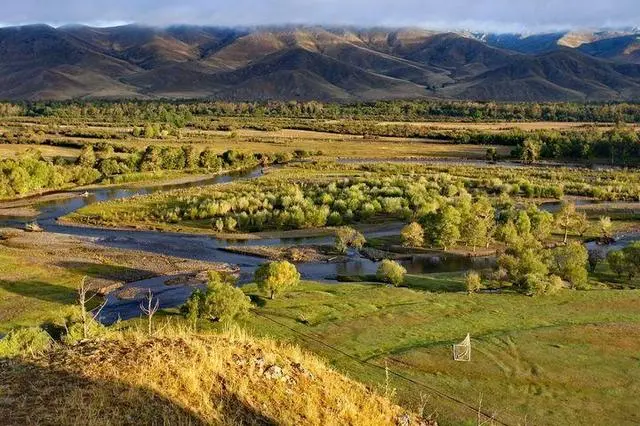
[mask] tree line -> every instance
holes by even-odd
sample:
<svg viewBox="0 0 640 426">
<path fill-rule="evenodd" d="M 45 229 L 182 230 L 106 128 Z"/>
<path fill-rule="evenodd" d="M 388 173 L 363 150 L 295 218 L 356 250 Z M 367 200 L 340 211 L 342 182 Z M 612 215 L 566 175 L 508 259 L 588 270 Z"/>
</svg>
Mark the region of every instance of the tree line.
<svg viewBox="0 0 640 426">
<path fill-rule="evenodd" d="M 293 101 L 238 102 L 194 100 L 189 101 L 103 101 L 26 102 L 0 104 L 0 116 L 16 115 L 104 119 L 116 121 L 126 121 L 132 118 L 153 121 L 173 122 L 177 125 L 198 116 L 286 117 L 291 118 L 352 119 L 387 119 L 414 121 L 421 120 L 481 121 L 485 120 L 532 121 L 628 122 L 633 123 L 640 122 L 640 105 L 633 103 L 503 103 L 493 102 L 428 100 L 403 100 L 349 103 L 351 104 Z"/>
</svg>

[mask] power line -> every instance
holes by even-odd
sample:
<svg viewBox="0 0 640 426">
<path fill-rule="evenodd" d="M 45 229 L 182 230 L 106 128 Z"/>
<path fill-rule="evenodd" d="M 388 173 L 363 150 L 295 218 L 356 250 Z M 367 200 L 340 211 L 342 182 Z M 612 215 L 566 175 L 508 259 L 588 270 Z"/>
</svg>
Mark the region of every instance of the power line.
<svg viewBox="0 0 640 426">
<path fill-rule="evenodd" d="M 337 347 L 331 345 L 314 336 L 303 333 L 264 314 L 255 311 L 251 311 L 256 315 L 266 319 L 284 328 L 289 330 L 298 335 L 315 342 L 332 350 L 339 353 L 344 356 L 361 364 L 383 371 L 387 371 L 393 375 L 425 389 L 443 398 L 458 404 L 463 407 L 483 416 L 487 419 L 504 426 L 510 425 L 498 419 L 494 416 L 454 396 L 448 394 L 437 389 L 392 370 L 360 359 L 352 355 Z"/>
</svg>

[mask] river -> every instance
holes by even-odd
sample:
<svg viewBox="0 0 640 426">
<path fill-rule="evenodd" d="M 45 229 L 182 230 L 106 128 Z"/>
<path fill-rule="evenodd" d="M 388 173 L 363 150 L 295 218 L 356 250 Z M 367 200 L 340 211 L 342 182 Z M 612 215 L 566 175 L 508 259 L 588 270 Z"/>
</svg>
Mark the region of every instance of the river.
<svg viewBox="0 0 640 426">
<path fill-rule="evenodd" d="M 260 167 L 250 170 L 227 173 L 199 181 L 176 184 L 157 184 L 141 187 L 98 188 L 91 191 L 88 197 L 81 197 L 53 200 L 35 204 L 39 214 L 36 219 L 45 231 L 84 238 L 103 246 L 125 249 L 132 249 L 197 260 L 220 262 L 236 265 L 240 268 L 240 284 L 250 281 L 254 271 L 265 260 L 254 256 L 232 253 L 221 249 L 231 245 L 286 245 L 331 244 L 333 237 L 276 238 L 241 241 L 228 241 L 208 235 L 196 235 L 168 232 L 124 230 L 75 226 L 57 222 L 59 218 L 90 204 L 102 201 L 118 199 L 181 188 L 198 187 L 255 178 L 261 175 Z M 335 282 L 339 275 L 355 275 L 374 274 L 377 268 L 377 263 L 361 256 L 356 252 L 350 252 L 347 260 L 339 263 L 303 263 L 296 265 L 303 279 L 320 281 Z M 490 258 L 470 258 L 453 255 L 423 256 L 401 261 L 408 271 L 414 274 L 457 271 L 486 267 L 494 261 Z M 163 283 L 172 277 L 159 277 L 125 285 L 142 289 L 151 288 L 160 299 L 162 308 L 177 306 L 185 301 L 193 287 L 177 286 L 167 286 Z M 101 318 L 107 324 L 118 318 L 124 319 L 139 316 L 138 301 L 123 301 L 110 294 Z M 0 227 L 22 227 L 34 218 L 0 218 Z M 401 225 L 393 225 L 381 231 L 366 233 L 367 237 L 399 234 Z M 617 244 L 629 243 L 626 238 Z M 553 210 L 556 204 L 551 204 L 548 209 Z M 629 237 L 636 240 L 637 235 Z"/>
</svg>

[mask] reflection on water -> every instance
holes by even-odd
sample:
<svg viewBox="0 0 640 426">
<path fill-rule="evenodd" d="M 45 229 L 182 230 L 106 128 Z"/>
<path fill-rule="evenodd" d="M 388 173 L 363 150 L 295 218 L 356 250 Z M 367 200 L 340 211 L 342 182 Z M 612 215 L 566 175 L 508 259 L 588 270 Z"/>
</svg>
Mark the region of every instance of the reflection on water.
<svg viewBox="0 0 640 426">
<path fill-rule="evenodd" d="M 284 245 L 331 244 L 334 238 L 329 236 L 296 238 L 275 238 L 234 242 L 203 235 L 185 235 L 180 233 L 89 228 L 70 226 L 58 223 L 57 219 L 87 205 L 101 201 L 120 199 L 162 191 L 231 182 L 235 180 L 253 178 L 260 175 L 260 168 L 246 171 L 230 173 L 202 181 L 177 184 L 122 188 L 101 188 L 91 191 L 90 196 L 46 201 L 36 205 L 40 211 L 37 220 L 46 231 L 88 238 L 98 244 L 109 247 L 139 250 L 190 259 L 237 264 L 241 272 L 241 283 L 249 282 L 256 268 L 266 260 L 253 256 L 226 252 L 219 249 L 231 245 Z M 340 263 L 305 263 L 297 265 L 302 277 L 307 280 L 335 281 L 338 275 L 367 275 L 376 273 L 378 264 L 355 253 L 350 253 L 348 260 Z M 442 256 L 416 256 L 411 259 L 401 261 L 409 273 L 414 274 L 457 271 L 494 266 L 494 258 L 475 258 L 446 255 Z M 193 288 L 187 287 L 167 289 L 159 279 L 126 285 L 136 287 L 153 285 L 158 294 L 163 293 L 162 307 L 177 306 L 185 301 Z M 106 322 L 114 321 L 120 314 L 123 318 L 139 315 L 136 301 L 121 302 L 110 296 L 110 301 L 104 313 Z M 366 233 L 367 238 L 398 235 L 402 224 L 390 224 L 383 229 Z M 33 218 L 18 218 L 0 219 L 0 226 L 21 227 Z M 638 234 L 629 234 L 604 250 L 620 248 L 638 239 Z M 543 203 L 543 209 L 554 212 L 559 208 L 560 202 Z M 578 205 L 592 202 L 579 199 Z"/>
</svg>

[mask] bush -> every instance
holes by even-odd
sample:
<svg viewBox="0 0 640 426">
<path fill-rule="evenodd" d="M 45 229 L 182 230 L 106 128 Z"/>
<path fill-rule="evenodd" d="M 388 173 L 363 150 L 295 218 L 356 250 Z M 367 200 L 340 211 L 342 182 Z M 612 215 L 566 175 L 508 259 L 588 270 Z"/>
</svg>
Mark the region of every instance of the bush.
<svg viewBox="0 0 640 426">
<path fill-rule="evenodd" d="M 353 248 L 358 250 L 362 248 L 366 242 L 365 237 L 361 233 L 354 229 L 349 227 L 341 227 L 336 231 L 336 235 L 335 246 L 336 250 L 341 253 L 346 253 L 348 248 Z"/>
<path fill-rule="evenodd" d="M 232 321 L 246 314 L 252 306 L 249 297 L 245 295 L 241 289 L 234 286 L 235 282 L 231 275 L 222 273 L 215 271 L 210 271 L 208 287 L 205 292 L 199 290 L 193 293 L 184 305 L 181 310 L 183 314 L 188 320 L 194 324 L 201 318 L 213 321 L 225 322 Z"/>
<path fill-rule="evenodd" d="M 62 342 L 68 345 L 73 345 L 83 340 L 84 338 L 84 329 L 81 317 L 81 310 L 79 309 L 75 312 L 66 318 L 66 322 L 65 326 L 66 330 L 66 334 L 62 338 Z M 94 319 L 91 314 L 87 314 L 87 336 L 90 338 L 99 338 L 106 335 L 110 330 Z"/>
<path fill-rule="evenodd" d="M 550 295 L 558 292 L 563 286 L 562 279 L 556 275 L 544 276 L 537 274 L 527 274 L 524 278 L 523 289 L 526 295 L 531 296 L 535 296 Z"/>
<path fill-rule="evenodd" d="M 403 247 L 412 247 L 410 248 L 422 247 L 424 244 L 424 230 L 420 224 L 414 222 L 402 228 L 401 235 L 401 239 Z"/>
<path fill-rule="evenodd" d="M 395 286 L 398 286 L 404 282 L 404 278 L 406 274 L 406 270 L 403 266 L 396 262 L 391 260 L 385 259 L 380 264 L 377 270 L 376 277 L 383 282 L 389 283 Z"/>
<path fill-rule="evenodd" d="M 465 277 L 465 283 L 467 291 L 469 294 L 478 292 L 482 287 L 481 277 L 477 272 L 473 271 L 469 271 Z"/>
<path fill-rule="evenodd" d="M 263 264 L 255 271 L 255 280 L 260 290 L 269 294 L 270 299 L 274 299 L 275 295 L 283 292 L 298 285 L 300 280 L 300 275 L 295 266 L 287 261 L 277 261 Z"/>
<path fill-rule="evenodd" d="M 53 344 L 53 340 L 49 334 L 41 328 L 35 327 L 26 328 L 11 330 L 4 338 L 0 340 L 0 357 L 12 357 L 24 355 L 32 355 L 39 354 L 47 350 Z"/>
</svg>

